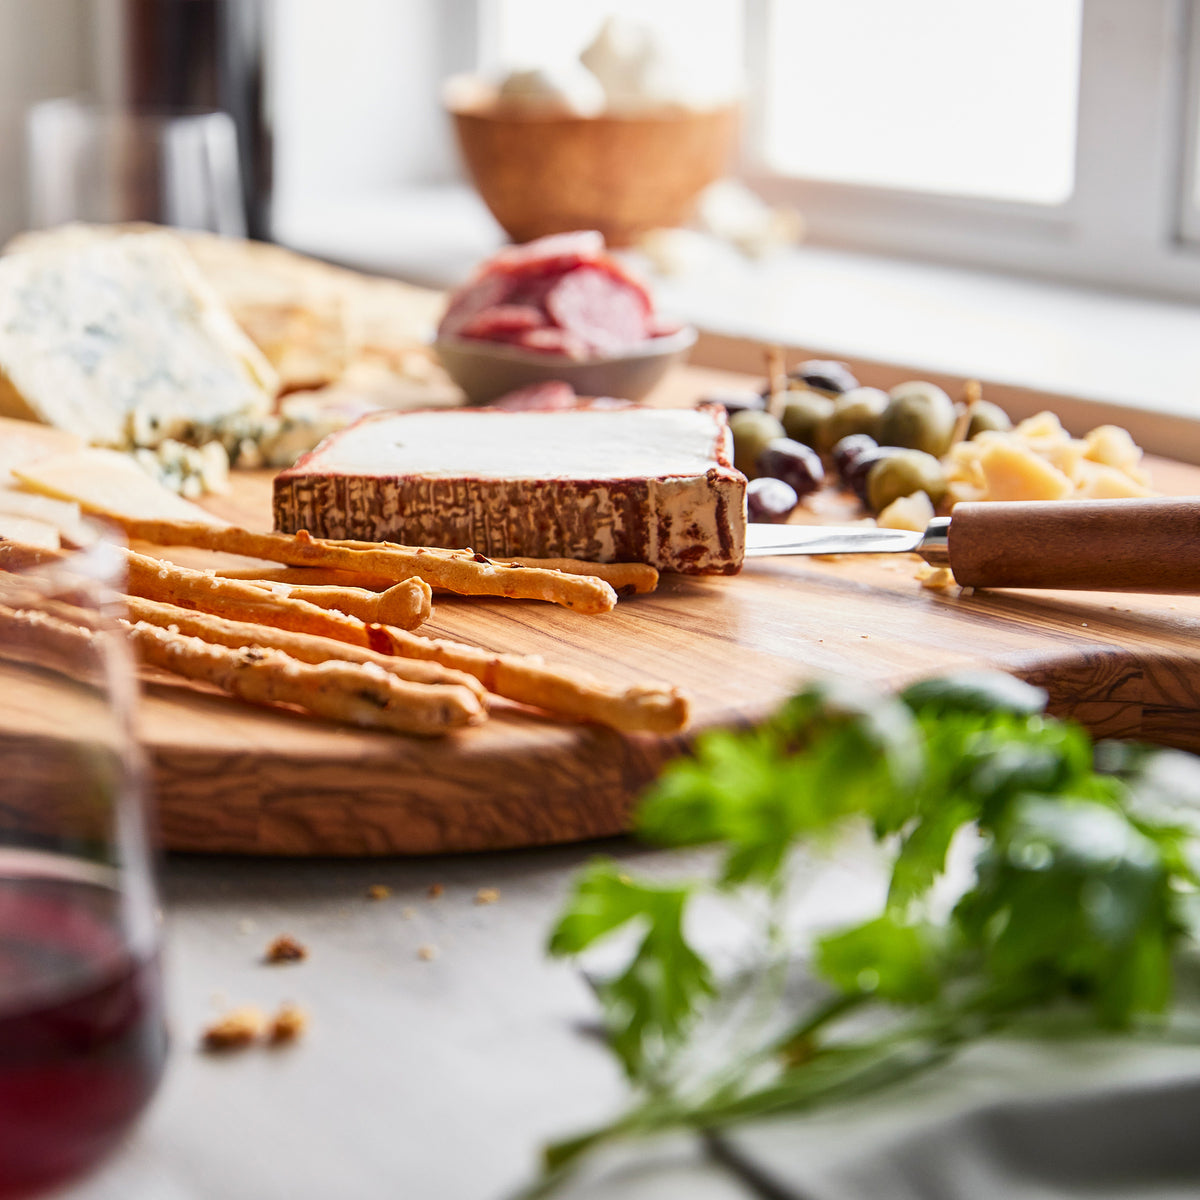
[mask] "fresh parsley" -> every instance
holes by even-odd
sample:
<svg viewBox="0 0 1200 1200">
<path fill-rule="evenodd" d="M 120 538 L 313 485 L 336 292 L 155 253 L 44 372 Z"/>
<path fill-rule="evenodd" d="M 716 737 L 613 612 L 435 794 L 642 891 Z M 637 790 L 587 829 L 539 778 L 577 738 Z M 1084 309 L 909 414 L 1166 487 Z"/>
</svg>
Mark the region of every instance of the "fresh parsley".
<svg viewBox="0 0 1200 1200">
<path fill-rule="evenodd" d="M 546 1173 L 530 1194 L 549 1193 L 587 1151 L 616 1138 L 682 1128 L 704 1133 L 769 1114 L 797 1112 L 878 1089 L 943 1061 L 968 1041 L 1050 1016 L 1077 1029 L 1165 1029 L 1177 956 L 1194 941 L 1200 873 L 1200 762 L 1177 752 L 1092 741 L 1082 727 L 1045 715 L 1045 693 L 1004 674 L 974 672 L 920 683 L 897 696 L 879 696 L 840 681 L 816 683 L 793 697 L 765 727 L 746 733 L 714 732 L 699 738 L 693 755 L 670 766 L 640 805 L 635 824 L 642 839 L 664 846 L 712 845 L 719 856 L 711 878 L 682 884 L 638 881 L 614 862 L 598 861 L 584 871 L 549 941 L 552 955 L 576 956 L 617 935 L 629 941 L 623 967 L 594 980 L 609 1040 L 635 1091 L 630 1110 L 612 1124 L 546 1149 Z M 792 946 L 785 935 L 788 892 L 799 853 L 810 854 L 864 823 L 887 857 L 890 880 L 882 910 L 859 924 Z M 689 912 L 713 896 L 763 911 L 750 969 L 725 977 L 689 938 Z M 936 899 L 953 846 L 965 842 L 972 855 L 968 876 L 948 901 Z M 804 957 L 823 990 L 801 1002 L 785 984 L 791 961 Z M 724 1050 L 695 1063 L 694 1042 L 717 1020 L 725 1025 Z"/>
</svg>

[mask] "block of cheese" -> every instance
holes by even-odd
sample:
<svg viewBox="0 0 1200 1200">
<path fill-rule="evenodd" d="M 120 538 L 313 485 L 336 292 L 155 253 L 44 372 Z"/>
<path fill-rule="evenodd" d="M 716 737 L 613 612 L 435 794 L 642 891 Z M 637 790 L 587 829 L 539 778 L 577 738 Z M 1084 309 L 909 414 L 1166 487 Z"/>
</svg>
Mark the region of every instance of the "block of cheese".
<svg viewBox="0 0 1200 1200">
<path fill-rule="evenodd" d="M 723 408 L 706 404 L 696 409 L 633 408 L 511 412 L 487 409 L 374 414 L 331 436 L 275 479 L 275 527 L 288 533 L 304 529 L 317 536 L 472 549 L 489 556 L 568 557 L 597 562 L 642 561 L 667 571 L 729 574 L 740 570 L 745 546 L 745 478 L 731 466 L 731 440 Z"/>
<path fill-rule="evenodd" d="M 231 417 L 267 413 L 278 385 L 272 366 L 239 327 L 195 265 L 169 236 L 148 232 L 54 250 L 32 250 L 0 258 L 0 415 L 40 421 L 75 433 L 90 443 L 113 447 L 155 446 L 167 438 L 199 442 Z"/>
<path fill-rule="evenodd" d="M 225 524 L 216 517 L 164 487 L 125 453 L 100 448 L 85 448 L 78 451 L 39 459 L 14 468 L 13 474 L 23 487 L 43 495 L 76 502 L 85 512 L 100 515 L 110 514 L 138 518 Z"/>
</svg>

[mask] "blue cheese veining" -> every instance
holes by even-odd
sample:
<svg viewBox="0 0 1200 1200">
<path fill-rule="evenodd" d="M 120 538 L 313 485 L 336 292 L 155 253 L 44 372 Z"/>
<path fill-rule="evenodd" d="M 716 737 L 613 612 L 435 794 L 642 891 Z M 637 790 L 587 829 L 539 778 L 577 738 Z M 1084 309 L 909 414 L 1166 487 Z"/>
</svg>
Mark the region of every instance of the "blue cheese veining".
<svg viewBox="0 0 1200 1200">
<path fill-rule="evenodd" d="M 278 385 L 273 367 L 240 328 L 195 267 L 168 236 L 151 233 L 126 236 L 59 251 L 27 251 L 0 258 L 0 414 L 36 420 L 75 432 L 92 444 L 121 448 L 156 447 L 171 438 L 203 442 L 205 429 L 217 430 L 232 419 L 267 415 Z"/>
</svg>

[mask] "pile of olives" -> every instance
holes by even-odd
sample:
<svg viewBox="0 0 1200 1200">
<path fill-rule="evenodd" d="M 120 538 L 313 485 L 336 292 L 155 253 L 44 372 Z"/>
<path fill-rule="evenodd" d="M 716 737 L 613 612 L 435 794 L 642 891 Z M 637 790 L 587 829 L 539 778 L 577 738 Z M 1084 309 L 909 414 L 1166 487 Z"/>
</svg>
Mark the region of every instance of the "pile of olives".
<svg viewBox="0 0 1200 1200">
<path fill-rule="evenodd" d="M 861 385 L 844 363 L 814 360 L 802 363 L 788 375 L 786 398 L 778 418 L 767 411 L 768 392 L 710 397 L 726 408 L 734 440 L 735 466 L 748 476 L 747 502 L 751 521 L 785 521 L 801 498 L 819 489 L 826 478 L 822 457 L 830 461 L 838 477 L 872 512 L 879 513 L 896 499 L 924 490 L 936 508 L 945 496 L 947 485 L 941 459 L 951 447 L 959 412 L 946 391 L 927 381 L 910 381 L 886 391 Z M 986 430 L 1008 430 L 1012 424 L 1004 410 L 987 401 L 975 400 L 965 436 L 971 438 Z"/>
</svg>

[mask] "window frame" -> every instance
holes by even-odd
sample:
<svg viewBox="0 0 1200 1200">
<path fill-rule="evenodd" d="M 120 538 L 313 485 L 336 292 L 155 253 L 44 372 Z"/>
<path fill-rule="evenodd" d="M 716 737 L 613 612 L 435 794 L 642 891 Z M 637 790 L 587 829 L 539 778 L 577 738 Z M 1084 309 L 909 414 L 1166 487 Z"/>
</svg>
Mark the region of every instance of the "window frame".
<svg viewBox="0 0 1200 1200">
<path fill-rule="evenodd" d="M 1200 299 L 1200 245 L 1190 244 L 1186 235 L 1200 239 L 1200 212 L 1190 201 L 1190 188 L 1197 169 L 1196 110 L 1200 100 L 1200 0 L 1083 0 L 1074 194 L 1058 206 L 943 195 L 789 177 L 769 169 L 762 158 L 762 112 L 749 107 L 740 172 L 750 186 L 775 203 L 792 203 L 804 214 L 810 241 L 823 245 L 1013 271 L 1189 299 Z M 747 0 L 747 73 L 763 62 L 772 0 Z"/>
<path fill-rule="evenodd" d="M 808 241 L 817 245 L 1034 275 L 1189 300 L 1200 300 L 1200 205 L 1193 202 L 1200 157 L 1200 0 L 1083 0 L 1074 191 L 1062 205 L 1047 205 L 938 194 L 793 177 L 771 169 L 763 157 L 763 91 L 750 89 L 745 100 L 743 149 L 736 173 L 770 202 L 795 206 L 805 217 Z M 771 4 L 787 0 L 745 0 L 745 77 L 760 77 L 765 68 Z M 455 23 L 486 65 L 498 15 L 491 0 L 475 0 L 476 26 L 470 31 Z"/>
</svg>

